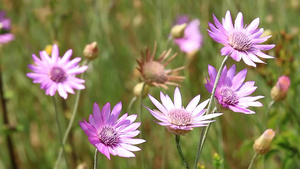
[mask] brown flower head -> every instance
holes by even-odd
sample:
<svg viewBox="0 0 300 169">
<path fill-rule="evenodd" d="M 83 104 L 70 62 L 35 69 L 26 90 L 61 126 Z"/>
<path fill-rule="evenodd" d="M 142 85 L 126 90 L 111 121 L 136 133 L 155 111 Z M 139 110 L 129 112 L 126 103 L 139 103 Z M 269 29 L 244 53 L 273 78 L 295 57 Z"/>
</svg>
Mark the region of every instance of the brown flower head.
<svg viewBox="0 0 300 169">
<path fill-rule="evenodd" d="M 173 55 L 166 61 L 167 58 L 171 52 L 171 49 L 162 53 L 157 60 L 155 60 L 156 48 L 156 44 L 155 42 L 153 53 L 150 52 L 149 48 L 146 48 L 145 52 L 141 52 L 142 56 L 141 60 L 136 60 L 139 65 L 138 69 L 142 76 L 145 82 L 150 85 L 158 87 L 162 87 L 166 89 L 168 88 L 167 85 L 172 85 L 177 86 L 179 85 L 175 82 L 181 82 L 185 77 L 177 75 L 173 75 L 173 73 L 175 73 L 179 71 L 180 70 L 184 69 L 184 66 L 174 69 L 168 69 L 164 68 L 169 64 L 170 61 L 176 57 L 177 53 Z"/>
</svg>

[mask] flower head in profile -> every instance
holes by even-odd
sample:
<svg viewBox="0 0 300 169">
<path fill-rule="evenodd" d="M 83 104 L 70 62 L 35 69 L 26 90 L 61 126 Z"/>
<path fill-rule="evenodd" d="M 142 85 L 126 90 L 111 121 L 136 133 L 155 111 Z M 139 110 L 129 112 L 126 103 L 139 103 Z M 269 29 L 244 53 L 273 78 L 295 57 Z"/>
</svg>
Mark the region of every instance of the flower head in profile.
<svg viewBox="0 0 300 169">
<path fill-rule="evenodd" d="M 267 129 L 258 139 L 256 139 L 254 144 L 253 147 L 256 153 L 261 154 L 265 154 L 270 150 L 271 144 L 272 141 L 275 136 L 275 131 L 271 129 Z"/>
<path fill-rule="evenodd" d="M 208 105 L 209 100 L 207 100 L 198 105 L 200 99 L 200 95 L 198 95 L 192 99 L 189 103 L 185 109 L 182 105 L 182 99 L 180 91 L 177 86 L 174 92 L 174 104 L 171 99 L 168 95 L 164 95 L 161 91 L 160 93 L 160 97 L 162 104 L 149 94 L 149 97 L 152 102 L 157 108 L 159 110 L 152 110 L 147 108 L 154 117 L 160 121 L 156 123 L 166 127 L 168 131 L 177 135 L 184 135 L 196 127 L 201 127 L 206 126 L 215 120 L 211 120 L 211 119 L 221 115 L 223 113 L 217 113 L 205 115 L 206 109 L 203 109 Z"/>
<path fill-rule="evenodd" d="M 274 43 L 270 45 L 260 44 L 266 41 L 270 36 L 261 37 L 264 31 L 263 28 L 258 29 L 259 22 L 259 18 L 257 18 L 251 22 L 248 26 L 243 26 L 243 16 L 241 12 L 239 12 L 235 20 L 234 27 L 233 25 L 231 16 L 230 11 L 227 11 L 225 18 L 222 18 L 222 25 L 218 20 L 214 14 L 213 18 L 215 25 L 209 23 L 210 30 L 208 30 L 208 34 L 210 35 L 212 39 L 219 43 L 223 44 L 225 46 L 221 50 L 221 55 L 229 55 L 235 60 L 239 62 L 242 58 L 247 65 L 256 67 L 256 64 L 253 62 L 261 63 L 265 63 L 256 56 L 258 56 L 262 58 L 269 59 L 274 57 L 265 54 L 260 50 L 269 50 L 275 47 Z"/>
<path fill-rule="evenodd" d="M 281 76 L 278 80 L 276 84 L 272 89 L 271 92 L 271 96 L 274 101 L 281 101 L 285 99 L 287 95 L 287 92 L 289 88 L 290 84 L 290 78 L 286 76 Z"/>
<path fill-rule="evenodd" d="M 191 21 L 189 21 L 189 17 L 185 15 L 177 17 L 175 25 L 174 24 L 173 28 L 180 25 L 187 25 L 183 27 L 184 29 L 183 36 L 179 38 L 175 38 L 174 41 L 180 48 L 180 50 L 186 53 L 192 53 L 201 49 L 203 42 L 203 38 L 199 28 L 200 24 L 200 20 L 199 19 L 195 19 Z"/>
<path fill-rule="evenodd" d="M 6 18 L 6 14 L 5 11 L 0 11 L 0 45 L 6 43 L 10 42 L 10 41 L 14 40 L 14 35 L 10 33 L 9 32 L 11 28 L 11 23 L 10 19 Z"/>
<path fill-rule="evenodd" d="M 172 73 L 176 73 L 180 70 L 184 69 L 184 66 L 174 69 L 166 69 L 166 67 L 169 63 L 170 61 L 176 57 L 177 53 L 174 54 L 171 58 L 166 61 L 165 61 L 170 53 L 171 53 L 171 49 L 167 50 L 169 51 L 164 51 L 157 60 L 155 60 L 156 48 L 156 42 L 154 48 L 152 55 L 150 52 L 149 48 L 146 48 L 145 52 L 143 53 L 142 51 L 142 56 L 141 60 L 137 60 L 139 67 L 137 68 L 141 74 L 145 82 L 150 85 L 158 87 L 162 87 L 166 89 L 168 88 L 167 85 L 173 85 L 178 86 L 178 84 L 174 82 L 180 82 L 185 78 L 182 76 L 172 75 Z"/>
<path fill-rule="evenodd" d="M 254 114 L 255 112 L 246 108 L 250 106 L 259 107 L 263 105 L 256 100 L 265 97 L 263 96 L 247 96 L 254 92 L 258 88 L 254 85 L 255 81 L 249 81 L 244 83 L 247 73 L 247 68 L 241 71 L 235 75 L 236 71 L 236 66 L 234 65 L 227 70 L 226 65 L 223 69 L 221 73 L 220 79 L 217 86 L 216 91 L 214 96 L 221 107 L 229 109 L 235 112 L 247 114 Z M 205 85 L 205 86 L 210 93 L 212 93 L 213 88 L 217 74 L 217 70 L 212 66 L 208 65 L 208 71 L 210 78 Z"/>
<path fill-rule="evenodd" d="M 140 126 L 140 122 L 133 123 L 136 119 L 138 115 L 131 115 L 125 114 L 118 119 L 122 108 L 121 102 L 117 103 L 111 112 L 110 103 L 104 105 L 101 111 L 97 103 L 95 103 L 93 109 L 93 113 L 89 117 L 89 123 L 85 120 L 79 122 L 80 126 L 86 134 L 91 144 L 92 144 L 103 154 L 110 160 L 110 154 L 115 156 L 126 157 L 136 157 L 131 151 L 138 151 L 141 149 L 133 145 L 140 144 L 146 141 L 142 139 L 134 139 L 133 137 L 137 136 L 141 132 L 136 129 Z"/>
<path fill-rule="evenodd" d="M 29 69 L 33 70 L 33 73 L 27 73 L 27 76 L 32 79 L 34 83 L 41 83 L 41 89 L 44 89 L 47 95 L 54 96 L 57 90 L 59 95 L 65 99 L 68 97 L 68 93 L 74 94 L 74 89 L 80 90 L 86 88 L 83 84 L 85 81 L 74 76 L 83 72 L 89 67 L 85 66 L 78 66 L 79 61 L 82 59 L 78 57 L 71 60 L 70 59 L 72 55 L 72 49 L 68 50 L 61 58 L 59 55 L 59 51 L 57 45 L 53 45 L 51 58 L 45 51 L 40 51 L 40 55 L 41 59 L 40 59 L 35 55 L 33 53 L 32 57 L 36 65 L 28 65 Z"/>
</svg>

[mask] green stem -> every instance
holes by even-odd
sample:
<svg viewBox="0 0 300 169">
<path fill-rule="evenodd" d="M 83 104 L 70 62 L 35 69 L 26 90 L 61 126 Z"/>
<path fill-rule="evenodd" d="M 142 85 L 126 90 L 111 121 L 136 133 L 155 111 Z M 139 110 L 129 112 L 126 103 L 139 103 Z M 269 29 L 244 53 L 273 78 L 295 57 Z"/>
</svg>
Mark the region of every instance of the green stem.
<svg viewBox="0 0 300 169">
<path fill-rule="evenodd" d="M 97 169 L 98 167 L 98 161 L 97 163 L 98 159 L 97 161 L 98 151 L 98 150 L 96 147 L 94 158 L 94 169 Z"/>
<path fill-rule="evenodd" d="M 208 106 L 208 110 L 207 108 L 206 114 L 210 114 L 214 100 L 214 96 L 217 86 L 218 83 L 221 75 L 221 73 L 226 63 L 229 58 L 229 56 L 226 56 L 223 60 L 217 74 L 211 95 L 210 100 Z M 197 166 L 201 153 L 202 149 L 206 136 L 208 130 L 210 126 L 210 124 L 208 124 L 208 125 L 205 129 L 203 128 L 200 136 L 198 148 L 196 157 L 194 167 L 194 169 L 198 168 L 197 167 Z"/>
<path fill-rule="evenodd" d="M 78 90 L 76 96 L 74 106 L 72 113 L 71 118 L 69 122 L 65 133 L 63 139 L 62 143 L 64 148 L 65 145 L 67 140 L 67 139 L 72 127 L 75 117 L 77 113 L 77 110 L 80 96 L 81 92 L 81 90 Z M 63 150 L 61 147 L 56 161 L 55 166 L 55 167 L 53 168 L 58 169 L 58 164 L 59 166 L 60 161 L 63 151 Z M 88 64 L 88 60 L 84 60 L 84 61 L 82 65 L 84 65 Z M 83 79 L 84 75 L 84 71 L 80 76 L 80 79 Z"/>
<path fill-rule="evenodd" d="M 60 142 L 62 151 L 63 151 L 63 153 L 67 167 L 68 168 L 69 168 L 67 158 L 65 151 L 63 142 L 62 137 L 62 133 L 60 124 L 59 120 L 57 107 L 54 95 L 52 98 L 55 110 L 56 122 L 58 127 L 59 135 Z"/>
<path fill-rule="evenodd" d="M 142 122 L 142 100 L 144 91 L 146 84 L 144 81 L 141 92 L 139 99 L 139 121 Z M 141 161 L 142 165 L 142 169 L 144 169 L 145 165 L 144 167 L 144 153 L 143 153 L 144 151 L 141 151 L 141 159 L 142 157 Z M 143 138 L 142 134 L 143 132 L 142 125 L 141 127 L 139 137 L 141 139 Z M 143 150 L 143 144 L 141 144 L 141 149 Z"/>
<path fill-rule="evenodd" d="M 180 142 L 180 136 L 179 135 L 175 135 L 175 138 L 177 149 L 182 161 L 183 161 L 184 165 L 186 168 L 187 169 L 189 169 L 189 167 L 184 157 L 183 153 L 181 149 Z"/>
<path fill-rule="evenodd" d="M 248 169 L 251 169 L 252 166 L 254 161 L 258 154 L 256 153 L 255 153 L 251 160 L 250 164 L 249 165 Z"/>
<path fill-rule="evenodd" d="M 272 106 L 273 106 L 275 102 L 273 99 L 269 104 L 267 109 L 265 123 L 266 126 L 264 127 L 267 128 L 268 127 L 269 113 Z"/>
<path fill-rule="evenodd" d="M 218 140 L 219 144 L 218 142 L 219 147 L 218 150 L 221 157 L 222 159 L 223 157 L 223 162 L 224 160 L 224 154 L 223 139 L 222 132 L 221 121 L 219 120 L 216 121 L 217 129 Z M 224 169 L 224 162 L 223 163 L 222 161 L 220 168 L 220 169 Z"/>
<path fill-rule="evenodd" d="M 133 104 L 137 99 L 137 98 L 135 95 L 131 100 L 128 106 L 127 112 L 130 113 L 131 111 L 131 107 L 132 109 Z"/>
<path fill-rule="evenodd" d="M 0 96 L 1 104 L 3 115 L 3 121 L 4 125 L 8 128 L 10 127 L 8 115 L 7 105 L 7 101 L 4 95 L 4 90 L 2 76 L 2 67 L 0 67 Z M 13 169 L 17 169 L 19 168 L 16 161 L 16 156 L 14 151 L 14 147 L 13 140 L 10 133 L 9 133 L 5 135 L 6 142 L 8 149 L 11 165 L 11 166 Z"/>
</svg>

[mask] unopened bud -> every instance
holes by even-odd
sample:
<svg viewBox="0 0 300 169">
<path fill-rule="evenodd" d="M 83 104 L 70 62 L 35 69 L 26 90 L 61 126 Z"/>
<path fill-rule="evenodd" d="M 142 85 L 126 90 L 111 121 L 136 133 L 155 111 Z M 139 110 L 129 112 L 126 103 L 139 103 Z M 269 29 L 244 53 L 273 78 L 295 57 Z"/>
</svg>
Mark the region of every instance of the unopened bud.
<svg viewBox="0 0 300 169">
<path fill-rule="evenodd" d="M 272 89 L 271 92 L 271 96 L 273 100 L 278 102 L 284 100 L 286 98 L 288 89 L 290 85 L 290 81 L 289 77 L 285 76 L 281 76 L 278 80 L 276 84 Z"/>
<path fill-rule="evenodd" d="M 173 26 L 171 30 L 171 34 L 174 39 L 176 39 L 184 37 L 184 32 L 187 25 L 188 24 L 184 23 L 182 24 Z"/>
<path fill-rule="evenodd" d="M 254 144 L 253 147 L 256 153 L 261 154 L 266 154 L 270 149 L 271 143 L 275 135 L 275 131 L 271 130 L 273 129 L 268 129 L 257 139 L 256 139 Z"/>
<path fill-rule="evenodd" d="M 218 153 L 214 153 L 213 160 L 214 168 L 220 168 L 221 165 L 223 161 L 220 157 Z"/>
<path fill-rule="evenodd" d="M 133 92 L 134 96 L 139 97 L 140 97 L 140 93 L 141 94 L 144 83 L 145 82 L 141 82 L 141 83 L 136 84 L 133 90 Z M 144 97 L 142 98 L 146 97 L 149 92 L 149 86 L 146 84 L 144 88 L 143 95 L 142 97 Z"/>
<path fill-rule="evenodd" d="M 93 60 L 98 57 L 98 51 L 97 42 L 93 42 L 85 46 L 83 53 L 84 57 L 89 60 Z"/>
<path fill-rule="evenodd" d="M 45 50 L 47 54 L 50 55 L 51 55 L 52 51 L 52 46 L 54 45 L 47 45 L 44 50 L 44 52 Z"/>
</svg>

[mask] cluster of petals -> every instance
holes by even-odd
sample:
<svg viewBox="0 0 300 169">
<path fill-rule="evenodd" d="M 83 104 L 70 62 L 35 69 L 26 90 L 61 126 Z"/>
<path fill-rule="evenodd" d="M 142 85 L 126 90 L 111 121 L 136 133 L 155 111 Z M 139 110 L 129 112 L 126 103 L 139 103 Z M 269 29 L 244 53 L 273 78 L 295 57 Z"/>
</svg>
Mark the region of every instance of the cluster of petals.
<svg viewBox="0 0 300 169">
<path fill-rule="evenodd" d="M 68 97 L 68 93 L 74 94 L 74 89 L 80 90 L 86 88 L 83 84 L 85 81 L 82 79 L 75 77 L 75 75 L 82 73 L 87 70 L 88 67 L 85 65 L 80 67 L 78 64 L 82 58 L 77 57 L 72 60 L 71 61 L 72 51 L 70 48 L 61 58 L 59 55 L 59 51 L 57 45 L 53 45 L 51 58 L 45 51 L 40 51 L 40 55 L 41 59 L 39 59 L 34 53 L 32 56 L 35 65 L 28 65 L 29 69 L 33 70 L 33 73 L 27 73 L 27 76 L 32 79 L 34 83 L 41 83 L 41 89 L 44 89 L 47 95 L 54 96 L 57 90 L 59 95 L 65 99 Z"/>
<path fill-rule="evenodd" d="M 11 28 L 11 23 L 10 19 L 6 18 L 6 12 L 4 11 L 0 11 L 0 45 L 6 43 L 10 42 L 10 41 L 14 40 L 14 35 L 10 33 L 9 32 Z"/>
<path fill-rule="evenodd" d="M 201 127 L 206 126 L 215 120 L 210 120 L 216 117 L 221 115 L 223 113 L 217 113 L 205 115 L 206 109 L 203 109 L 208 105 L 209 100 L 207 100 L 198 105 L 200 99 L 200 95 L 198 95 L 192 99 L 189 103 L 185 109 L 182 105 L 182 100 L 180 91 L 177 86 L 174 92 L 174 103 L 168 95 L 164 95 L 161 91 L 160 94 L 160 98 L 162 103 L 161 103 L 149 94 L 149 97 L 152 102 L 157 108 L 159 110 L 152 110 L 147 107 L 149 111 L 156 119 L 161 121 L 156 123 L 166 127 L 169 131 L 177 135 L 184 135 L 191 130 L 196 127 Z"/>
<path fill-rule="evenodd" d="M 210 30 L 208 30 L 208 33 L 212 39 L 219 43 L 223 44 L 225 46 L 221 50 L 221 55 L 229 55 L 235 60 L 239 62 L 242 58 L 247 65 L 251 66 L 256 67 L 255 63 L 265 63 L 256 56 L 266 59 L 274 58 L 266 54 L 260 50 L 269 50 L 275 47 L 274 43 L 269 45 L 265 44 L 259 44 L 268 40 L 271 36 L 260 37 L 264 31 L 263 27 L 258 29 L 259 22 L 259 18 L 257 18 L 250 23 L 249 25 L 244 27 L 243 22 L 243 16 L 241 12 L 239 12 L 235 20 L 234 25 L 233 24 L 231 16 L 230 11 L 227 11 L 225 17 L 226 18 L 222 18 L 222 25 L 218 20 L 214 14 L 213 16 L 214 24 L 209 23 Z"/>
<path fill-rule="evenodd" d="M 182 24 L 186 23 L 187 25 L 185 29 L 184 30 L 184 36 L 181 38 L 174 39 L 174 42 L 179 46 L 180 50 L 186 53 L 191 53 L 201 49 L 203 43 L 203 39 L 202 35 L 200 31 L 200 21 L 199 19 L 195 19 L 191 21 L 190 22 L 188 16 L 184 15 L 183 16 L 179 16 L 176 20 L 175 26 L 176 25 Z"/>
<path fill-rule="evenodd" d="M 260 107 L 263 105 L 259 102 L 255 101 L 265 96 L 247 96 L 253 93 L 256 89 L 255 82 L 253 81 L 249 81 L 244 83 L 247 73 L 247 68 L 241 71 L 236 74 L 236 66 L 234 65 L 227 70 L 226 65 L 223 69 L 221 73 L 220 79 L 216 88 L 216 92 L 215 92 L 214 96 L 220 105 L 224 108 L 230 109 L 235 112 L 247 114 L 254 114 L 255 112 L 249 109 L 247 109 L 249 106 Z M 213 88 L 217 75 L 217 70 L 213 66 L 209 65 L 208 70 L 210 81 L 208 78 L 205 86 L 210 93 L 212 93 Z"/>
<path fill-rule="evenodd" d="M 96 147 L 98 151 L 105 155 L 110 160 L 110 154 L 114 156 L 127 157 L 127 158 L 136 156 L 131 151 L 138 151 L 141 149 L 133 145 L 140 144 L 146 141 L 142 139 L 134 139 L 133 137 L 137 136 L 141 132 L 137 129 L 141 123 L 139 122 L 134 123 L 138 115 L 128 115 L 127 113 L 123 115 L 118 119 L 122 108 L 121 102 L 117 103 L 111 112 L 110 102 L 104 105 L 101 111 L 97 103 L 94 104 L 93 110 L 93 114 L 90 114 L 89 119 L 89 123 L 85 120 L 79 122 L 80 126 L 88 137 L 90 143 Z"/>
</svg>

